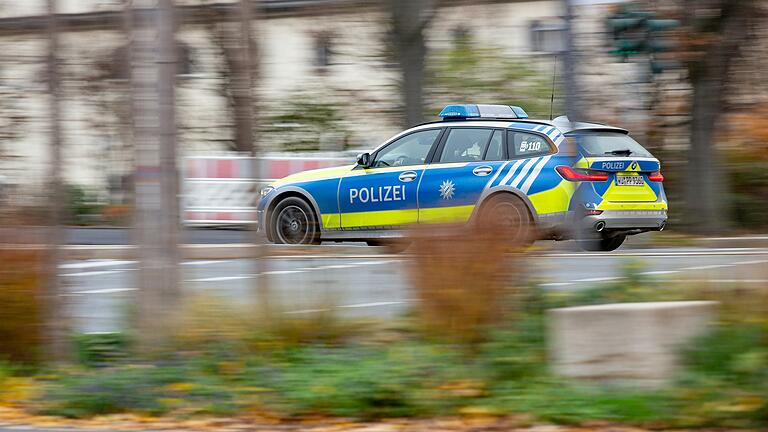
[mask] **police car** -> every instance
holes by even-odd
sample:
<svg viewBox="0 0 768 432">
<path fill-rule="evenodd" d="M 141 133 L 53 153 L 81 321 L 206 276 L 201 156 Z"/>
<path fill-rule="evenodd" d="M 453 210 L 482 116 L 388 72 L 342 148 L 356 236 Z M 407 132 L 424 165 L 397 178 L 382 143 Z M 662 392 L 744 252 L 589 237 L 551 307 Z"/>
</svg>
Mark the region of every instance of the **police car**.
<svg viewBox="0 0 768 432">
<path fill-rule="evenodd" d="M 276 181 L 263 189 L 257 209 L 259 223 L 270 241 L 283 244 L 315 244 L 321 241 L 365 241 L 373 245 L 401 236 L 403 227 L 410 224 L 453 223 L 482 224 L 504 221 L 513 224 L 534 226 L 538 238 L 562 239 L 577 238 L 584 249 L 608 251 L 618 248 L 628 235 L 663 230 L 667 219 L 667 203 L 659 161 L 628 135 L 628 130 L 595 123 L 573 123 L 563 116 L 551 121 L 529 119 L 523 108 L 514 106 L 464 104 L 447 106 L 439 115 L 441 120 L 420 125 L 400 133 L 369 153 L 362 153 L 354 165 L 301 172 Z"/>
</svg>

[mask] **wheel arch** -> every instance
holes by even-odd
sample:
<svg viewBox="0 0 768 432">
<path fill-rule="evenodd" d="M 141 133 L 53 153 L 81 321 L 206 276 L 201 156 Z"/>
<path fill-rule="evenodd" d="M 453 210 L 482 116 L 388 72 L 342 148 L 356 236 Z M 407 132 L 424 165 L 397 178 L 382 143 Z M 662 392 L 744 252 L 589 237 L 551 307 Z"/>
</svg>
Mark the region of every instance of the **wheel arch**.
<svg viewBox="0 0 768 432">
<path fill-rule="evenodd" d="M 294 186 L 287 186 L 289 187 L 282 188 L 275 196 L 270 199 L 265 208 L 265 215 L 264 220 L 267 227 L 266 232 L 269 240 L 273 241 L 270 234 L 269 224 L 271 224 L 272 214 L 278 203 L 289 197 L 295 197 L 303 200 L 309 204 L 315 216 L 320 232 L 322 232 L 322 219 L 317 202 L 305 189 Z"/>
<path fill-rule="evenodd" d="M 539 216 L 529 198 L 519 189 L 507 186 L 506 187 L 502 186 L 487 190 L 482 194 L 470 218 L 470 223 L 475 223 L 485 204 L 493 197 L 500 195 L 509 195 L 521 200 L 527 209 L 531 218 L 532 223 L 536 226 L 539 224 Z"/>
</svg>

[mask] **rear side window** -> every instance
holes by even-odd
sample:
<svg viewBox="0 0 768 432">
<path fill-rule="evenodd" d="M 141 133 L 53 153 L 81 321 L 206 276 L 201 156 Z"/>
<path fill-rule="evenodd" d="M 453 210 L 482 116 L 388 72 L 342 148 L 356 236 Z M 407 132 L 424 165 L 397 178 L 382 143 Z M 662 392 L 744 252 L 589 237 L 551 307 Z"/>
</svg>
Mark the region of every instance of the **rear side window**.
<svg viewBox="0 0 768 432">
<path fill-rule="evenodd" d="M 449 134 L 445 142 L 444 147 L 439 162 L 445 163 L 458 162 L 473 162 L 483 160 L 483 156 L 487 147 L 492 133 L 492 129 L 474 128 L 455 128 L 450 130 Z"/>
<path fill-rule="evenodd" d="M 571 135 L 585 156 L 614 157 L 653 157 L 648 151 L 628 135 L 622 133 L 612 132 L 578 132 Z"/>
<path fill-rule="evenodd" d="M 535 157 L 550 154 L 552 150 L 547 140 L 541 135 L 517 131 L 508 131 L 507 144 L 510 158 L 524 158 Z"/>
</svg>

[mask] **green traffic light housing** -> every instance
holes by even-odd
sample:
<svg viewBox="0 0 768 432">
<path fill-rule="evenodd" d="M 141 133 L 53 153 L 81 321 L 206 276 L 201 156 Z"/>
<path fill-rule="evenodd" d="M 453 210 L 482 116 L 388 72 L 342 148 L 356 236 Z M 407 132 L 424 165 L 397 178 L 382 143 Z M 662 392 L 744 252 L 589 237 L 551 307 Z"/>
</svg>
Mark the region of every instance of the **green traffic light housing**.
<svg viewBox="0 0 768 432">
<path fill-rule="evenodd" d="M 671 19 L 647 19 L 645 23 L 646 28 L 650 31 L 663 31 L 679 27 L 681 25 L 679 20 Z"/>
</svg>

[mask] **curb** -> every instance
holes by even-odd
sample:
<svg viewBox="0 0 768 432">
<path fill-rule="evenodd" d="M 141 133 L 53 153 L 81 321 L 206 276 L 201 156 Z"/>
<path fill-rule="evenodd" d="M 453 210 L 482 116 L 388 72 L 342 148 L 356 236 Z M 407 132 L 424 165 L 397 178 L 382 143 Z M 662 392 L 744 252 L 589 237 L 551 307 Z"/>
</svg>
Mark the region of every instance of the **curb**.
<svg viewBox="0 0 768 432">
<path fill-rule="evenodd" d="M 341 245 L 332 244 L 326 245 L 298 246 L 288 245 L 268 245 L 261 245 L 263 256 L 290 256 L 331 255 L 357 255 L 361 254 L 376 255 L 385 253 L 385 248 L 365 246 Z M 259 246 L 252 244 L 186 244 L 180 246 L 181 260 L 206 260 L 251 258 L 256 256 Z M 67 245 L 62 247 L 65 259 L 74 260 L 108 259 L 121 260 L 132 260 L 137 258 L 137 248 L 132 245 Z M 12 244 L 0 245 L 0 250 L 44 250 L 47 245 L 37 244 L 32 245 L 26 244 L 18 245 Z"/>
</svg>

